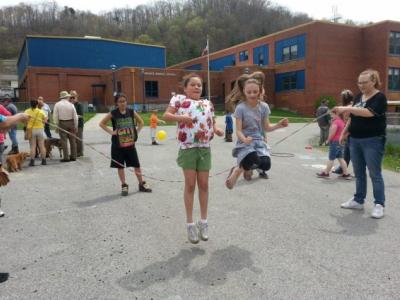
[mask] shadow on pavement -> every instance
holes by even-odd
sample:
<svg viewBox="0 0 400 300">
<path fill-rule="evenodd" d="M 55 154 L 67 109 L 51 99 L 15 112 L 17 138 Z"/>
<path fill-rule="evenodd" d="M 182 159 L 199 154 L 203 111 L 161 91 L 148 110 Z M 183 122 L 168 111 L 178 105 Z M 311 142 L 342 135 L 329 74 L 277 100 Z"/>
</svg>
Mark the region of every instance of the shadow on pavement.
<svg viewBox="0 0 400 300">
<path fill-rule="evenodd" d="M 81 208 L 84 207 L 89 207 L 95 205 L 113 201 L 119 199 L 120 199 L 123 197 L 119 194 L 114 194 L 110 195 L 107 195 L 99 197 L 89 200 L 81 202 L 74 202 L 77 206 Z M 132 193 L 129 195 L 133 194 L 135 193 Z"/>
<path fill-rule="evenodd" d="M 198 269 L 193 268 L 189 268 L 190 263 L 195 257 L 205 255 L 205 250 L 196 248 L 182 250 L 175 256 L 167 260 L 154 263 L 141 270 L 136 271 L 128 275 L 121 278 L 117 282 L 122 288 L 131 291 L 143 290 L 159 282 L 164 282 L 172 279 L 181 274 L 185 278 L 190 278 L 199 283 L 205 285 L 220 285 L 224 284 L 229 273 L 236 272 L 246 268 L 258 274 L 263 270 L 254 267 L 254 263 L 251 258 L 251 252 L 236 246 L 228 246 L 230 247 L 213 252 L 206 266 Z"/>
</svg>

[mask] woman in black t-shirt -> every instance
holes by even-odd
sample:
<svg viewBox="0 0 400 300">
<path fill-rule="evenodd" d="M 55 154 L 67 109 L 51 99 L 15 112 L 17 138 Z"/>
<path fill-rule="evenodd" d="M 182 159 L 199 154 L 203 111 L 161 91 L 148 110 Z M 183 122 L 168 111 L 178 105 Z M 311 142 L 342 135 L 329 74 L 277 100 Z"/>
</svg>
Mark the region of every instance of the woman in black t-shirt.
<svg viewBox="0 0 400 300">
<path fill-rule="evenodd" d="M 363 205 L 367 191 L 367 187 L 366 168 L 368 168 L 373 188 L 374 201 L 375 205 L 371 215 L 374 218 L 382 218 L 384 214 L 385 197 L 384 184 L 381 168 L 385 145 L 387 100 L 384 94 L 378 90 L 380 84 L 379 73 L 374 70 L 366 70 L 359 75 L 358 84 L 361 94 L 356 98 L 352 107 L 348 107 L 340 106 L 333 109 L 336 113 L 350 112 L 350 118 L 342 135 L 341 142 L 349 135 L 350 152 L 354 171 L 356 178 L 356 191 L 353 197 L 341 205 L 342 208 L 353 209 L 363 209 Z"/>
</svg>

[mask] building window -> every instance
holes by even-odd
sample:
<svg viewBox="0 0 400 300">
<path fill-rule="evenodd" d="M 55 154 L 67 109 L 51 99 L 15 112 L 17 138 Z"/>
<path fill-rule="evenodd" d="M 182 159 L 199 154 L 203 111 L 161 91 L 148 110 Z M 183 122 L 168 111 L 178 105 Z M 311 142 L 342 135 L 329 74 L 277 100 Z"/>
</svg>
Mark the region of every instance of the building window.
<svg viewBox="0 0 400 300">
<path fill-rule="evenodd" d="M 400 55 L 400 32 L 390 32 L 389 45 L 389 53 L 392 54 L 396 55 Z"/>
<path fill-rule="evenodd" d="M 269 57 L 269 48 L 267 44 L 263 45 L 262 45 L 253 49 L 253 64 L 261 66 L 268 65 Z"/>
<path fill-rule="evenodd" d="M 120 93 L 122 92 L 122 85 L 121 81 L 117 81 L 117 92 Z"/>
<path fill-rule="evenodd" d="M 388 77 L 388 88 L 389 90 L 400 91 L 400 68 L 389 68 Z"/>
<path fill-rule="evenodd" d="M 298 70 L 298 71 L 283 73 L 275 74 L 275 91 L 278 92 L 288 91 L 295 90 L 304 90 L 305 86 L 305 71 L 303 70 Z"/>
<path fill-rule="evenodd" d="M 282 63 L 293 60 L 305 59 L 306 47 L 306 35 L 300 35 L 288 39 L 280 40 L 275 42 L 275 63 Z"/>
<path fill-rule="evenodd" d="M 296 45 L 288 46 L 289 47 L 284 47 L 282 53 L 282 61 L 284 62 L 297 59 L 298 55 L 298 48 L 297 43 Z"/>
<path fill-rule="evenodd" d="M 258 55 L 258 61 L 259 65 L 264 65 L 264 54 L 261 52 L 259 52 Z"/>
<path fill-rule="evenodd" d="M 153 97 L 158 98 L 158 81 L 145 81 L 145 96 L 148 97 Z"/>
<path fill-rule="evenodd" d="M 243 50 L 245 51 L 241 51 L 239 54 L 239 61 L 247 61 L 248 59 L 249 54 L 248 50 Z"/>
<path fill-rule="evenodd" d="M 297 78 L 296 74 L 294 74 L 283 78 L 283 90 L 291 90 L 296 89 L 297 83 Z"/>
</svg>

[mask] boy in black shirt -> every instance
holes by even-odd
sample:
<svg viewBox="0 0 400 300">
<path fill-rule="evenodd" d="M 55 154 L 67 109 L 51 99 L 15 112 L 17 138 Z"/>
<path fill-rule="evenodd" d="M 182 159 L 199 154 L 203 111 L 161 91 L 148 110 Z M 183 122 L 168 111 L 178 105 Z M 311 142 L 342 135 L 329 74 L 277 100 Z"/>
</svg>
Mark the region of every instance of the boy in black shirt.
<svg viewBox="0 0 400 300">
<path fill-rule="evenodd" d="M 139 115 L 131 109 L 127 108 L 127 100 L 124 94 L 120 93 L 116 97 L 117 108 L 112 111 L 105 116 L 99 125 L 102 129 L 109 133 L 112 137 L 111 154 L 112 159 L 111 164 L 111 168 L 117 168 L 122 187 L 121 196 L 128 196 L 128 186 L 125 179 L 124 167 L 134 167 L 135 174 L 139 182 L 139 191 L 144 192 L 150 192 L 152 191 L 147 183 L 143 179 L 141 172 L 139 161 L 135 146 L 135 143 L 137 139 L 137 134 L 142 128 L 144 124 L 143 121 Z M 112 130 L 106 124 L 111 120 L 113 128 Z M 136 132 L 136 121 L 138 124 L 138 128 Z"/>
</svg>

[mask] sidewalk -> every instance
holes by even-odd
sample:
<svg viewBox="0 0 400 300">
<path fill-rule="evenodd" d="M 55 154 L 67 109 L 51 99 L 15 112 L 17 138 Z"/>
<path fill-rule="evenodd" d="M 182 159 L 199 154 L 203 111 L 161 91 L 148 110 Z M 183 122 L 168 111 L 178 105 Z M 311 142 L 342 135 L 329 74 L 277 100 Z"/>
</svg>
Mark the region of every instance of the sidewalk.
<svg viewBox="0 0 400 300">
<path fill-rule="evenodd" d="M 94 116 L 84 124 L 84 130 L 97 130 L 100 128 L 99 125 L 100 121 L 108 114 L 105 113 L 96 113 L 96 115 Z"/>
</svg>

